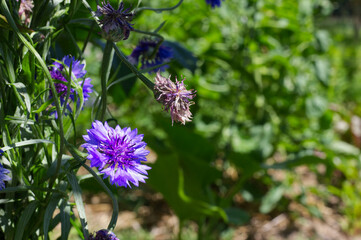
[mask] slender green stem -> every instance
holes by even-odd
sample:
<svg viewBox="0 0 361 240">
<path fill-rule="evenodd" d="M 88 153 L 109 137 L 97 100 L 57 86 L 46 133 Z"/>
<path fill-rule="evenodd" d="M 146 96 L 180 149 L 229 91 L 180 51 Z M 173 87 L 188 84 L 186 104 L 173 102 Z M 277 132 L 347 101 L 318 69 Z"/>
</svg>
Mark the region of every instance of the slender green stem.
<svg viewBox="0 0 361 240">
<path fill-rule="evenodd" d="M 179 230 L 177 239 L 180 240 L 182 240 L 182 232 L 184 224 L 184 220 L 183 219 L 179 219 Z"/>
<path fill-rule="evenodd" d="M 105 47 L 104 51 L 102 64 L 101 81 L 102 92 L 101 95 L 101 100 L 102 106 L 100 114 L 100 119 L 103 123 L 105 117 L 107 102 L 107 82 L 110 74 L 111 66 L 113 60 L 114 52 L 112 45 L 112 41 L 108 40 Z"/>
<path fill-rule="evenodd" d="M 99 22 L 99 18 L 96 16 L 91 7 L 86 0 L 82 0 L 82 1 L 84 5 L 90 12 L 93 18 L 94 18 L 98 25 L 100 25 Z M 99 5 L 98 3 L 97 5 Z"/>
<path fill-rule="evenodd" d="M 152 32 L 156 33 L 163 27 L 166 22 L 167 21 L 164 21 Z"/>
<path fill-rule="evenodd" d="M 109 90 L 110 87 L 118 83 L 126 80 L 135 76 L 135 74 L 134 73 L 130 73 L 122 77 L 115 80 L 108 84 L 107 89 Z M 139 72 L 144 73 L 149 72 L 153 70 L 161 67 L 170 63 L 171 62 L 166 62 L 161 64 L 145 69 L 144 69 Z"/>
<path fill-rule="evenodd" d="M 95 27 L 95 24 L 97 23 L 93 22 L 92 23 L 86 39 L 83 46 L 82 51 L 83 55 L 84 54 L 85 50 L 90 39 L 92 33 Z"/>
<path fill-rule="evenodd" d="M 143 10 L 149 10 L 154 11 L 158 13 L 161 13 L 163 11 L 169 11 L 174 9 L 178 7 L 182 4 L 183 0 L 180 0 L 175 6 L 167 8 L 159 8 L 143 7 L 139 8 L 134 11 L 137 13 Z"/>
<path fill-rule="evenodd" d="M 93 122 L 96 117 L 98 116 L 99 108 L 96 109 L 96 106 L 98 106 L 98 103 L 100 99 L 100 96 L 97 92 L 97 95 L 93 105 L 94 107 L 92 108 L 91 115 L 91 121 Z"/>
<path fill-rule="evenodd" d="M 70 95 L 71 84 L 72 80 L 71 76 L 72 74 L 72 61 L 70 64 L 69 71 L 67 75 L 67 82 L 68 80 L 67 88 L 67 92 L 64 102 L 63 111 L 62 109 L 62 114 L 64 114 L 66 110 L 67 103 Z"/>
<path fill-rule="evenodd" d="M 79 55 L 79 58 L 83 58 L 82 57 L 83 52 L 82 51 L 79 47 L 75 39 L 68 26 L 66 25 L 64 25 L 65 30 L 68 34 L 69 35 L 71 40 L 74 46 L 75 44 L 77 51 Z"/>
<path fill-rule="evenodd" d="M 74 111 L 73 115 L 70 114 L 73 125 L 74 127 L 75 122 L 79 116 L 81 111 L 82 111 L 84 104 L 84 100 L 83 89 L 85 81 L 84 80 L 80 86 L 79 83 L 75 82 L 73 82 L 75 86 L 77 94 L 74 95 L 74 105 L 77 107 L 74 107 Z M 65 139 L 68 139 L 72 131 L 72 128 L 68 128 L 68 129 L 65 135 Z M 75 75 L 74 78 L 76 78 Z M 79 100 L 78 98 L 79 96 Z"/>
<path fill-rule="evenodd" d="M 136 69 L 136 67 L 128 61 L 127 57 L 119 50 L 115 43 L 113 43 L 113 46 L 115 50 L 115 52 L 122 61 L 137 77 L 152 91 L 154 91 L 154 83 L 152 82 Z"/>
<path fill-rule="evenodd" d="M 142 31 L 142 30 L 135 29 L 132 31 L 139 33 L 148 35 L 157 37 L 158 38 L 162 41 L 164 40 L 164 37 L 159 34 L 155 32 Z"/>
</svg>

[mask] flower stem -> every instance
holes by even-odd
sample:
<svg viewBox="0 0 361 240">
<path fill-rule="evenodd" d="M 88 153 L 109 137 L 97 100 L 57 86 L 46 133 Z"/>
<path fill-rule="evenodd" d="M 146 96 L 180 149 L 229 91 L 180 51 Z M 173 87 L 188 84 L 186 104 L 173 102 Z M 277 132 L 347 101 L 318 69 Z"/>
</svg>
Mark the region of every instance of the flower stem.
<svg viewBox="0 0 361 240">
<path fill-rule="evenodd" d="M 107 82 L 109 78 L 112 63 L 114 54 L 114 50 L 112 46 L 112 41 L 108 40 L 107 39 L 106 45 L 104 51 L 102 64 L 101 81 L 102 92 L 101 95 L 101 102 L 102 104 L 100 116 L 100 121 L 104 121 L 106 111 L 107 103 Z"/>
<path fill-rule="evenodd" d="M 66 25 L 64 25 L 64 28 L 70 38 L 71 41 L 76 48 L 79 55 L 79 59 L 80 58 L 84 57 L 82 56 L 83 52 L 82 51 L 79 47 L 75 39 L 68 26 Z"/>
<path fill-rule="evenodd" d="M 183 0 L 180 0 L 175 6 L 167 8 L 157 8 L 143 7 L 136 9 L 135 13 L 136 12 L 137 13 L 143 10 L 149 10 L 154 11 L 158 13 L 162 12 L 163 11 L 169 11 L 174 9 L 178 7 L 182 4 Z"/>
<path fill-rule="evenodd" d="M 95 26 L 95 22 L 92 22 L 91 26 L 86 39 L 84 43 L 83 47 L 81 51 L 82 51 L 82 53 L 83 55 L 90 39 L 92 33 L 93 33 Z"/>
<path fill-rule="evenodd" d="M 162 41 L 164 40 L 163 36 L 162 36 L 159 34 L 155 32 L 142 31 L 142 30 L 135 29 L 132 31 L 139 33 L 148 35 L 157 37 L 158 38 Z"/>
<path fill-rule="evenodd" d="M 69 72 L 67 74 L 67 78 L 66 80 L 68 81 L 67 86 L 67 90 L 66 97 L 65 97 L 63 109 L 61 114 L 64 114 L 67 108 L 66 107 L 70 94 L 71 85 L 72 77 L 71 79 L 72 71 L 72 63 L 71 61 L 69 68 Z"/>
<path fill-rule="evenodd" d="M 108 84 L 107 89 L 109 90 L 110 87 L 118 83 L 126 80 L 135 76 L 135 74 L 134 73 L 130 73 L 122 77 L 115 80 L 114 80 Z M 166 62 L 149 68 L 143 69 L 139 72 L 144 73 L 145 73 L 161 67 L 170 63 L 171 61 L 170 62 Z"/>
<path fill-rule="evenodd" d="M 137 77 L 153 92 L 154 90 L 154 83 L 152 82 L 147 78 L 140 72 L 138 71 L 134 65 L 129 62 L 127 58 L 118 48 L 115 43 L 113 43 L 113 47 L 115 51 L 115 52 L 122 61 Z"/>
</svg>

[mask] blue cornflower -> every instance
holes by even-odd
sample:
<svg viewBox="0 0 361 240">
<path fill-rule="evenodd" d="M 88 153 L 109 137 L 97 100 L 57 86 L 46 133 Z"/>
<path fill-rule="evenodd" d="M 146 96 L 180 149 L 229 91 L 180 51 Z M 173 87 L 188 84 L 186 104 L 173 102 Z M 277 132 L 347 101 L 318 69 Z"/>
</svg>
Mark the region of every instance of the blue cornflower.
<svg viewBox="0 0 361 240">
<path fill-rule="evenodd" d="M 141 69 L 145 69 L 153 67 L 170 61 L 173 56 L 172 49 L 163 45 L 158 41 L 147 38 L 143 38 L 145 39 L 140 40 L 138 45 L 127 59 L 134 65 L 138 65 L 139 62 L 141 62 Z M 163 71 L 170 66 L 164 65 L 160 67 L 150 71 L 151 72 L 157 72 L 158 70 Z"/>
<path fill-rule="evenodd" d="M 81 64 L 79 60 L 75 60 L 75 58 L 68 55 L 62 59 L 62 62 L 55 61 L 50 69 L 50 73 L 52 78 L 58 81 L 54 83 L 61 105 L 64 104 L 67 93 L 68 87 L 67 88 L 68 82 L 66 77 L 69 72 L 71 65 L 71 72 L 72 80 L 69 98 L 73 101 L 75 100 L 75 95 L 78 94 L 78 102 L 79 100 L 79 94 L 75 91 L 76 84 L 82 87 L 84 102 L 88 101 L 89 95 L 93 90 L 92 89 L 93 85 L 90 83 L 92 79 L 88 78 L 83 79 L 87 71 L 84 68 L 85 64 Z M 50 91 L 50 97 L 53 98 L 53 93 Z M 57 112 L 54 112 L 56 119 L 57 117 Z M 71 110 L 69 105 L 67 105 L 68 110 Z"/>
<path fill-rule="evenodd" d="M 211 5 L 212 8 L 219 7 L 221 6 L 221 0 L 206 0 L 206 3 L 210 5 Z"/>
<path fill-rule="evenodd" d="M 108 230 L 104 229 L 97 231 L 95 234 L 95 236 L 92 234 L 91 233 L 87 240 L 119 240 L 114 233 Z"/>
<path fill-rule="evenodd" d="M 0 190 L 4 189 L 5 187 L 5 181 L 9 181 L 12 179 L 6 174 L 10 173 L 10 171 L 4 168 L 0 162 Z M 4 152 L 0 148 L 0 158 Z"/>
<path fill-rule="evenodd" d="M 129 128 L 120 128 L 118 124 L 115 129 L 111 128 L 105 121 L 104 125 L 99 121 L 92 122 L 92 129 L 87 130 L 88 135 L 83 135 L 84 140 L 88 143 L 83 144 L 82 147 L 86 148 L 89 154 L 87 158 L 89 159 L 92 167 L 97 167 L 100 172 L 104 174 L 104 178 L 109 177 L 111 183 L 119 186 L 130 187 L 130 182 L 137 186 L 139 185 L 139 182 L 145 182 L 147 170 L 151 169 L 148 165 L 141 165 L 141 161 L 147 161 L 146 157 L 149 153 L 149 151 L 145 149 L 146 143 L 142 141 L 144 135 L 142 134 L 137 135 L 137 129 L 132 130 Z"/>
<path fill-rule="evenodd" d="M 116 42 L 121 40 L 125 40 L 129 38 L 130 31 L 134 30 L 132 26 L 131 22 L 134 16 L 134 13 L 129 13 L 127 9 L 123 10 L 124 8 L 124 4 L 122 1 L 116 11 L 109 3 L 102 2 L 103 7 L 97 6 L 96 16 L 101 17 L 100 22 L 102 28 L 105 33 L 105 38 Z"/>
</svg>

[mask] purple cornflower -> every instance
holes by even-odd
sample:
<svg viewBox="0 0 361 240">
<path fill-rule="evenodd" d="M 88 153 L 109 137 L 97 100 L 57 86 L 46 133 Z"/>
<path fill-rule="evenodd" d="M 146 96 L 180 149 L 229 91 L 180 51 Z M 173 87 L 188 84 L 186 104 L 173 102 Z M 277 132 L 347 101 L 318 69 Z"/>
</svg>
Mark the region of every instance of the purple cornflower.
<svg viewBox="0 0 361 240">
<path fill-rule="evenodd" d="M 10 173 L 10 171 L 4 168 L 0 162 L 0 190 L 4 189 L 5 187 L 5 181 L 9 181 L 12 179 L 6 174 Z M 4 152 L 4 151 L 0 149 L 0 158 Z"/>
<path fill-rule="evenodd" d="M 127 187 L 127 186 L 131 187 L 130 182 L 137 186 L 142 182 L 144 183 L 147 178 L 147 170 L 151 169 L 148 165 L 141 165 L 141 161 L 147 161 L 146 157 L 149 153 L 149 151 L 145 149 L 146 143 L 142 141 L 144 135 L 142 134 L 137 135 L 137 129 L 132 130 L 128 127 L 122 129 L 118 124 L 115 129 L 108 126 L 107 122 L 103 123 L 99 121 L 92 122 L 92 129 L 87 130 L 88 135 L 83 135 L 84 140 L 88 143 L 83 144 L 82 147 L 86 148 L 89 154 L 87 158 L 89 159 L 92 167 L 97 167 L 100 172 L 104 174 L 104 178 L 109 177 L 111 184 Z"/>
<path fill-rule="evenodd" d="M 211 5 L 212 8 L 219 7 L 221 6 L 221 0 L 206 0 L 206 3 L 210 5 Z"/>
<path fill-rule="evenodd" d="M 175 83 L 170 80 L 170 76 L 169 78 L 162 77 L 158 71 L 155 80 L 155 88 L 154 86 L 155 92 L 156 100 L 164 105 L 164 110 L 168 112 L 169 110 L 171 115 L 172 121 L 172 126 L 174 121 L 181 122 L 184 126 L 186 122 L 191 122 L 192 114 L 189 109 L 191 105 L 195 103 L 189 100 L 195 98 L 195 91 L 193 89 L 187 90 L 184 84 L 184 79 L 180 82 L 176 79 Z"/>
<path fill-rule="evenodd" d="M 141 62 L 141 69 L 144 69 L 153 67 L 164 63 L 169 62 L 173 55 L 171 48 L 163 45 L 158 41 L 147 38 L 143 38 L 145 39 L 140 40 L 137 46 L 128 58 L 129 61 L 134 65 L 138 65 L 139 62 Z M 149 73 L 153 72 L 157 72 L 158 70 L 163 71 L 170 66 L 164 65 L 162 66 L 150 71 Z"/>
<path fill-rule="evenodd" d="M 91 233 L 87 240 L 119 240 L 114 233 L 108 230 L 104 229 L 97 231 L 95 234 L 95 236 L 92 234 Z"/>
<path fill-rule="evenodd" d="M 96 16 L 100 17 L 103 16 L 100 22 L 102 28 L 105 33 L 105 38 L 116 42 L 121 40 L 125 40 L 129 38 L 130 31 L 134 30 L 132 26 L 131 22 L 134 16 L 134 13 L 129 13 L 127 9 L 123 10 L 124 8 L 124 4 L 122 1 L 116 11 L 109 3 L 102 2 L 103 7 L 97 6 Z"/>
<path fill-rule="evenodd" d="M 75 58 L 68 55 L 63 58 L 61 62 L 55 61 L 50 69 L 50 73 L 52 78 L 58 81 L 54 83 L 61 105 L 64 104 L 68 89 L 68 82 L 66 77 L 69 73 L 70 67 L 71 65 L 71 72 L 72 80 L 69 98 L 73 101 L 75 100 L 75 95 L 77 94 L 79 102 L 79 95 L 76 91 L 76 84 L 82 87 L 82 91 L 84 100 L 84 102 L 87 101 L 90 95 L 89 95 L 92 91 L 93 84 L 92 86 L 90 78 L 86 78 L 82 80 L 87 72 L 84 68 L 85 65 L 80 63 L 80 61 L 74 59 Z M 50 91 L 50 97 L 53 98 L 53 93 Z M 54 112 L 56 119 L 57 117 L 57 112 Z M 71 110 L 69 105 L 67 105 L 68 110 Z"/>
<path fill-rule="evenodd" d="M 30 16 L 32 12 L 33 6 L 34 8 L 33 1 L 31 0 L 21 0 L 18 13 L 19 17 L 24 23 L 24 24 L 28 25 L 30 22 Z"/>
</svg>

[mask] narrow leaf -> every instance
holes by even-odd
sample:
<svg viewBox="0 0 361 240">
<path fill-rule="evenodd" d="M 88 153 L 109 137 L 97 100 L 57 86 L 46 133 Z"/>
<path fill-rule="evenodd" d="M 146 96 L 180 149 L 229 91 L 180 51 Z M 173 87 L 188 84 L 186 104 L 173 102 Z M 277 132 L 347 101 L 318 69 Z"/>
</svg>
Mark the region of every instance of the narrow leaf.
<svg viewBox="0 0 361 240">
<path fill-rule="evenodd" d="M 49 140 L 41 139 L 33 139 L 31 140 L 27 140 L 15 143 L 9 146 L 6 146 L 0 149 L 3 151 L 6 151 L 16 147 L 19 147 L 31 145 L 41 143 L 50 143 L 54 144 L 55 143 Z"/>
<path fill-rule="evenodd" d="M 78 183 L 78 181 L 76 177 L 73 173 L 68 173 L 67 176 L 69 182 L 72 188 L 75 201 L 79 215 L 83 230 L 83 232 L 85 239 L 87 239 L 89 234 L 88 231 L 87 227 L 87 223 L 85 211 L 82 198 L 81 189 Z"/>
<path fill-rule="evenodd" d="M 59 194 L 54 194 L 51 199 L 45 211 L 43 223 L 44 239 L 46 240 L 50 239 L 48 237 L 48 233 L 49 227 L 53 213 L 55 209 L 58 204 L 59 200 L 61 199 L 61 195 Z"/>
<path fill-rule="evenodd" d="M 70 219 L 70 213 L 71 209 L 70 206 L 67 201 L 63 200 L 61 205 L 60 208 L 61 227 L 61 239 L 66 240 L 68 239 L 68 236 L 71 228 Z"/>
<path fill-rule="evenodd" d="M 35 113 L 39 113 L 45 110 L 48 106 L 54 102 L 54 100 L 52 99 L 50 99 L 48 100 L 41 105 L 38 110 L 32 111 Z"/>
<path fill-rule="evenodd" d="M 16 228 L 15 238 L 13 239 L 18 240 L 24 239 L 23 238 L 23 236 L 25 228 L 26 227 L 38 204 L 38 201 L 33 201 L 28 205 L 22 213 L 22 215 L 21 215 Z"/>
</svg>

